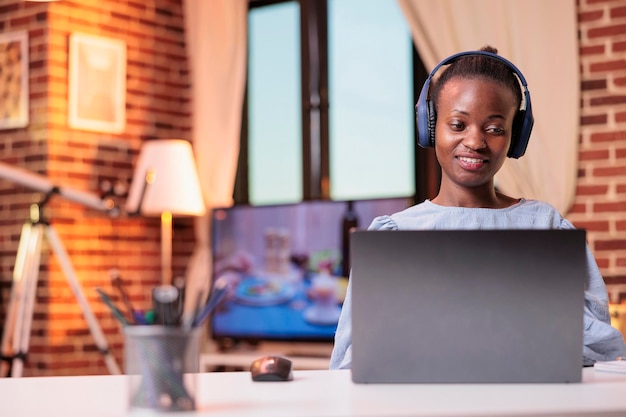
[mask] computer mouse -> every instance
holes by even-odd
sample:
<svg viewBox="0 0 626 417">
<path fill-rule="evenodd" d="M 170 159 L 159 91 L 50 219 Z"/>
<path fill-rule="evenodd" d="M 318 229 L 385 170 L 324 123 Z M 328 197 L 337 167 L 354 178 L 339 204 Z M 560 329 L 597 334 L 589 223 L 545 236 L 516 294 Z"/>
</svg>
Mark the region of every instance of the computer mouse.
<svg viewBox="0 0 626 417">
<path fill-rule="evenodd" d="M 253 361 L 250 368 L 251 376 L 253 381 L 290 381 L 293 379 L 292 368 L 292 362 L 288 359 L 284 357 L 275 355 L 261 357 Z"/>
</svg>

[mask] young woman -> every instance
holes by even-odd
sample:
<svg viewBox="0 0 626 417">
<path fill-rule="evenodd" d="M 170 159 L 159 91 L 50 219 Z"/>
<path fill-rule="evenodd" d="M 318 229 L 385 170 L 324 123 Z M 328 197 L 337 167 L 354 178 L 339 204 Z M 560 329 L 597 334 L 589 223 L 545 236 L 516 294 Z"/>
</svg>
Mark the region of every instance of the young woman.
<svg viewBox="0 0 626 417">
<path fill-rule="evenodd" d="M 448 65 L 433 86 L 429 85 L 431 76 L 426 83 L 417 105 L 420 146 L 435 146 L 436 156 L 442 171 L 441 185 L 437 196 L 398 213 L 373 219 L 370 230 L 449 229 L 574 229 L 573 225 L 561 216 L 555 208 L 544 202 L 504 195 L 495 189 L 494 178 L 508 156 L 516 158 L 523 155 L 533 122 L 528 92 L 519 84 L 523 77 L 511 63 L 499 57 L 495 48 L 485 47 L 479 52 L 461 53 L 441 62 L 433 72 L 443 65 Z M 626 347 L 619 331 L 610 325 L 606 287 L 591 251 L 587 247 L 588 279 L 585 293 L 584 316 L 583 365 L 590 365 L 599 360 L 612 360 L 619 356 L 626 356 Z M 330 369 L 350 368 L 351 363 L 351 293 L 349 287 L 337 329 Z"/>
</svg>

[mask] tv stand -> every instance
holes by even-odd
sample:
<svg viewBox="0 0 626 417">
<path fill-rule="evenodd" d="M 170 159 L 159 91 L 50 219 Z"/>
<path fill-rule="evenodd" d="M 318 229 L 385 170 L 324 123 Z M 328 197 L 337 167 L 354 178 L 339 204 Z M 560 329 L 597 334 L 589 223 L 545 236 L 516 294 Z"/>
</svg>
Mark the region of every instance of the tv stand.
<svg viewBox="0 0 626 417">
<path fill-rule="evenodd" d="M 254 344 L 246 343 L 238 343 L 227 349 L 221 349 L 213 342 L 205 349 L 200 358 L 200 368 L 201 372 L 221 370 L 236 371 L 247 371 L 254 360 L 262 356 L 271 355 L 278 355 L 286 357 L 291 360 L 295 370 L 323 370 L 328 369 L 333 343 L 278 342 L 263 341 Z"/>
</svg>

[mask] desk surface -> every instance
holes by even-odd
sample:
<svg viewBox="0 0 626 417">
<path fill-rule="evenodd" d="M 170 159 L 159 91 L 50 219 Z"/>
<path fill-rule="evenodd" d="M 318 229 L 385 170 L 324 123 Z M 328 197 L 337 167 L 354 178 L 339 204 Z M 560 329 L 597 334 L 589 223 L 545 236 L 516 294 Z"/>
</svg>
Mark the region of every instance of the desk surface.
<svg viewBox="0 0 626 417">
<path fill-rule="evenodd" d="M 168 414 L 167 415 L 220 417 L 225 416 L 319 417 L 330 416 L 435 416 L 439 417 L 466 416 L 590 416 L 626 416 L 626 375 L 598 372 L 586 367 L 583 373 L 583 384 L 456 384 L 358 385 L 351 383 L 350 371 L 295 371 L 292 382 L 252 382 L 248 372 L 219 373 L 203 373 L 198 375 L 199 409 L 196 413 Z M 8 378 L 0 379 L 0 415 L 15 417 L 39 416 L 54 417 L 114 417 L 130 415 L 152 415 L 148 413 L 127 413 L 127 376 L 95 376 Z"/>
</svg>

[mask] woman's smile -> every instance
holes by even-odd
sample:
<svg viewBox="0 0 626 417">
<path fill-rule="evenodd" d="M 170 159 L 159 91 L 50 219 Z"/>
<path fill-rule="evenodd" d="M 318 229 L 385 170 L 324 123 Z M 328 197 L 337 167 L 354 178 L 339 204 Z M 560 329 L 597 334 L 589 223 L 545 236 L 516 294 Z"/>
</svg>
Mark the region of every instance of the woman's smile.
<svg viewBox="0 0 626 417">
<path fill-rule="evenodd" d="M 469 170 L 478 170 L 484 166 L 488 161 L 488 160 L 481 158 L 458 156 L 457 159 L 459 161 L 459 165 L 463 168 Z"/>
</svg>

